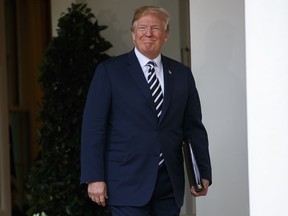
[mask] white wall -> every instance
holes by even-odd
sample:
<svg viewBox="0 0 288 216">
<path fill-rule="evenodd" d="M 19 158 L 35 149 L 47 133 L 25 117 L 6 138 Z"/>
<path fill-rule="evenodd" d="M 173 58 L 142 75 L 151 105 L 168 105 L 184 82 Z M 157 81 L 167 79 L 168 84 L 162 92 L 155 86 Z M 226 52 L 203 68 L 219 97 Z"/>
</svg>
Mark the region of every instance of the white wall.
<svg viewBox="0 0 288 216">
<path fill-rule="evenodd" d="M 213 172 L 213 183 L 209 190 L 208 196 L 204 198 L 197 198 L 196 203 L 197 215 L 202 216 L 249 216 L 248 175 L 247 136 L 246 103 L 245 52 L 244 0 L 190 0 L 192 65 L 192 69 L 197 83 L 202 103 L 203 119 L 207 127 L 210 143 L 210 149 Z"/>
<path fill-rule="evenodd" d="M 72 0 L 51 0 L 51 21 L 52 35 L 55 36 L 57 35 L 56 31 L 58 22 L 58 20 L 62 14 L 63 13 L 67 13 L 67 8 L 71 6 L 71 3 L 75 3 L 75 0 L 74 1 Z"/>
<path fill-rule="evenodd" d="M 249 171 L 250 205 L 250 216 L 288 216 L 287 198 L 288 190 L 287 184 L 288 180 L 288 73 L 288 0 L 250 0 L 245 2 L 246 8 L 246 35 L 247 91 L 248 129 Z"/>
<path fill-rule="evenodd" d="M 288 215 L 287 200 L 288 189 L 285 185 L 288 181 L 288 110 L 288 41 L 288 0 L 232 0 L 228 1 L 222 0 L 190 0 L 192 47 L 192 65 L 202 100 L 204 117 L 210 137 L 210 145 L 213 168 L 214 180 L 208 196 L 204 198 L 196 199 L 197 215 L 204 216 L 214 215 L 219 216 L 269 216 L 273 215 L 282 216 Z"/>
</svg>

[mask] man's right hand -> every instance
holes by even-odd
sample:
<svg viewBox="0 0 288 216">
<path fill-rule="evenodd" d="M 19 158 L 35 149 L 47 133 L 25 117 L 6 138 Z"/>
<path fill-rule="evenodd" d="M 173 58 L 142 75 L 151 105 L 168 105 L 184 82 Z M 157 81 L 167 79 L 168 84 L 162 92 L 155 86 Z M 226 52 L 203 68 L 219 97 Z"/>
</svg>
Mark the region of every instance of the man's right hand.
<svg viewBox="0 0 288 216">
<path fill-rule="evenodd" d="M 101 181 L 102 182 L 94 182 L 88 183 L 88 187 L 87 192 L 88 190 L 88 195 L 91 199 L 94 202 L 101 206 L 106 206 L 106 199 L 108 199 L 107 192 L 106 183 Z"/>
</svg>

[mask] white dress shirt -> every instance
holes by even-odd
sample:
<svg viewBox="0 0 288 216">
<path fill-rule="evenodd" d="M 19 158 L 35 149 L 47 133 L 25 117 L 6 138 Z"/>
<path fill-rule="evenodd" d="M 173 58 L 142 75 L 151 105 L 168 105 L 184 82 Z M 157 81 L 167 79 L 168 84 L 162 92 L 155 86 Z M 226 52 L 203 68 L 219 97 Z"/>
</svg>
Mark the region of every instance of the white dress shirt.
<svg viewBox="0 0 288 216">
<path fill-rule="evenodd" d="M 160 83 L 162 90 L 164 96 L 164 83 L 163 66 L 161 60 L 161 54 L 160 54 L 154 59 L 150 59 L 148 58 L 138 51 L 136 47 L 135 48 L 134 50 L 137 58 L 143 71 L 143 73 L 147 81 L 148 81 L 148 74 L 149 66 L 146 64 L 150 61 L 154 61 L 155 63 L 154 70 L 155 68 L 156 75 Z"/>
</svg>

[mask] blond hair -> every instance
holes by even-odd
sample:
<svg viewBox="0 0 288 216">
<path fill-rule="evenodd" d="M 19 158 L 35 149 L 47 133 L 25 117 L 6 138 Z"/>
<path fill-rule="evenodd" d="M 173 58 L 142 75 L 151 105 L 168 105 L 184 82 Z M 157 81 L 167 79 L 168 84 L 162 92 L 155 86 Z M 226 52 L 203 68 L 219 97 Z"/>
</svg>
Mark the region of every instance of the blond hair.
<svg viewBox="0 0 288 216">
<path fill-rule="evenodd" d="M 169 31 L 169 22 L 171 18 L 170 13 L 165 9 L 160 7 L 154 6 L 143 6 L 137 9 L 136 9 L 133 17 L 131 31 L 133 31 L 135 26 L 135 21 L 139 20 L 142 17 L 147 14 L 155 14 L 161 17 L 161 18 L 165 24 L 165 30 L 168 31 Z"/>
</svg>

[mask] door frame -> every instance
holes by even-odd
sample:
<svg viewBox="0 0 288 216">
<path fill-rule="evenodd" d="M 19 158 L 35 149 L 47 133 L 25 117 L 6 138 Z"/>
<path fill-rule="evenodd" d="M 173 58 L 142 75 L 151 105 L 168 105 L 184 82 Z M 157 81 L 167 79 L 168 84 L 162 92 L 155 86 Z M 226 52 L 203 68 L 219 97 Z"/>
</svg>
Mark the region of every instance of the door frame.
<svg viewBox="0 0 288 216">
<path fill-rule="evenodd" d="M 10 188 L 11 190 L 10 175 L 10 164 L 9 143 L 9 122 L 8 118 L 9 114 L 8 109 L 7 81 L 6 59 L 5 34 L 5 29 L 4 10 L 5 4 L 4 0 L 0 0 L 0 38 L 2 39 L 0 42 L 0 216 L 11 216 L 11 193 Z"/>
</svg>

